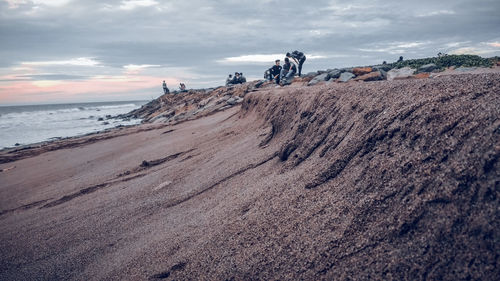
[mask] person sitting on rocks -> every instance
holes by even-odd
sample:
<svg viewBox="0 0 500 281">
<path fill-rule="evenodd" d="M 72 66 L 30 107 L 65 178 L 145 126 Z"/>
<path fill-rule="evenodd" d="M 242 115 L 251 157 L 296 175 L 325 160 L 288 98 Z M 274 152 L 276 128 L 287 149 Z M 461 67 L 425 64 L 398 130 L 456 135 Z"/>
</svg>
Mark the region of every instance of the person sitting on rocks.
<svg viewBox="0 0 500 281">
<path fill-rule="evenodd" d="M 180 87 L 179 88 L 181 92 L 187 92 L 186 87 L 184 83 L 180 83 Z"/>
<path fill-rule="evenodd" d="M 288 57 L 286 57 L 285 60 L 285 64 L 284 64 L 280 74 L 281 85 L 286 85 L 291 84 L 292 80 L 293 81 L 295 74 L 297 70 L 295 64 L 291 63 Z"/>
<path fill-rule="evenodd" d="M 169 92 L 169 90 L 165 81 L 164 79 L 163 81 L 163 86 L 164 94 L 168 94 Z"/>
<path fill-rule="evenodd" d="M 243 76 L 243 73 L 239 73 L 239 82 L 242 84 L 247 82 L 246 78 Z"/>
<path fill-rule="evenodd" d="M 291 53 L 287 53 L 286 56 L 287 58 L 291 58 L 297 63 L 298 67 L 298 75 L 300 78 L 301 74 L 302 66 L 306 59 L 306 57 L 303 52 L 300 52 L 296 50 Z"/>
<path fill-rule="evenodd" d="M 233 77 L 232 79 L 232 74 L 229 74 L 228 78 L 226 80 L 226 86 L 230 86 L 234 85 L 232 83 Z"/>
<path fill-rule="evenodd" d="M 234 85 L 236 84 L 240 84 L 241 82 L 240 78 L 240 74 L 239 72 L 235 72 L 231 83 Z"/>
<path fill-rule="evenodd" d="M 275 80 L 276 84 L 279 84 L 280 80 L 280 76 L 282 68 L 280 65 L 280 61 L 279 59 L 275 61 L 275 65 L 269 69 L 270 73 L 270 81 Z"/>
</svg>

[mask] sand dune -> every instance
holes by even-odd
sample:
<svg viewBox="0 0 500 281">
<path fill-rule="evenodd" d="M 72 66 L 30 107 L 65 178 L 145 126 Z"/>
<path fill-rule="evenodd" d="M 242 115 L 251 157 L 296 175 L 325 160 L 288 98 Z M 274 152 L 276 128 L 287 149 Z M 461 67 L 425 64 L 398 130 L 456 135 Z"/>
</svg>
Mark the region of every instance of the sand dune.
<svg viewBox="0 0 500 281">
<path fill-rule="evenodd" d="M 320 84 L 312 87 L 299 85 L 281 88 L 265 88 L 248 92 L 240 106 L 231 107 L 180 123 L 143 125 L 98 135 L 60 141 L 37 148 L 2 154 L 0 168 L 0 280 L 330 280 L 410 280 L 493 280 L 499 277 L 500 229 L 499 211 L 500 173 L 500 73 L 485 73 L 443 76 L 431 79 Z"/>
</svg>

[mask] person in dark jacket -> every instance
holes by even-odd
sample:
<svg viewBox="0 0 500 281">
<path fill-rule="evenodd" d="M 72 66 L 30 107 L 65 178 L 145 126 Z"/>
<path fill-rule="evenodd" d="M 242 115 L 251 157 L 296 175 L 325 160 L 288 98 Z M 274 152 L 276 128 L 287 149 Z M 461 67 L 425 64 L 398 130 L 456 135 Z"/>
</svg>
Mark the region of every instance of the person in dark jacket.
<svg viewBox="0 0 500 281">
<path fill-rule="evenodd" d="M 291 84 L 291 83 L 294 78 L 295 74 L 297 71 L 295 64 L 291 63 L 287 56 L 285 59 L 285 64 L 284 64 L 280 74 L 281 85 L 286 85 Z"/>
<path fill-rule="evenodd" d="M 243 73 L 239 73 L 239 83 L 240 83 L 242 84 L 247 82 L 245 76 L 244 78 Z"/>
<path fill-rule="evenodd" d="M 278 83 L 279 85 L 280 77 L 280 76 L 282 68 L 280 65 L 280 60 L 276 60 L 275 63 L 275 65 L 269 69 L 270 75 L 270 79 L 268 80 L 275 80 L 277 85 Z"/>
<path fill-rule="evenodd" d="M 302 66 L 306 59 L 306 57 L 303 52 L 301 52 L 296 50 L 291 53 L 287 53 L 286 56 L 286 57 L 291 58 L 297 63 L 298 67 L 298 75 L 301 76 L 301 74 Z"/>
</svg>

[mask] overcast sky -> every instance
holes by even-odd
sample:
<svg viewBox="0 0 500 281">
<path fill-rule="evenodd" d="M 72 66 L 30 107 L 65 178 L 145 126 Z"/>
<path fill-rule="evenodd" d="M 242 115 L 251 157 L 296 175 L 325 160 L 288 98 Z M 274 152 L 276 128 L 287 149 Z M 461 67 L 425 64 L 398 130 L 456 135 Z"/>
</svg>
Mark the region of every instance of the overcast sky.
<svg viewBox="0 0 500 281">
<path fill-rule="evenodd" d="M 215 87 L 223 84 L 228 73 L 243 72 L 248 80 L 260 79 L 275 59 L 283 59 L 285 53 L 296 49 L 304 52 L 308 57 L 303 69 L 305 73 L 322 69 L 372 64 L 395 61 L 400 56 L 407 58 L 420 58 L 434 56 L 439 52 L 451 54 L 476 54 L 486 57 L 500 55 L 500 0 L 421 0 L 417 1 L 377 0 L 274 1 L 270 0 L 208 1 L 190 0 L 172 1 L 150 0 L 94 0 L 82 1 L 60 0 L 0 0 L 0 105 L 31 103 L 54 103 L 123 100 L 141 100 L 155 98 L 162 94 L 161 83 L 165 79 L 171 90 L 178 88 L 179 82 L 185 82 L 188 88 Z"/>
</svg>

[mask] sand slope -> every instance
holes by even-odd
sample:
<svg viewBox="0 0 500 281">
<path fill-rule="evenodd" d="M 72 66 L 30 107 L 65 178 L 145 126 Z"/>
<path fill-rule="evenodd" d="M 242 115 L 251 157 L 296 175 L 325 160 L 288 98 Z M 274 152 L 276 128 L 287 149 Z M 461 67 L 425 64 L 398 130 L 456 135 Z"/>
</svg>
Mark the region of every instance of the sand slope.
<svg viewBox="0 0 500 281">
<path fill-rule="evenodd" d="M 116 135 L 46 152 L 0 165 L 0 203 L 0 279 L 5 280 L 157 280 L 255 280 L 432 279 L 456 280 L 467 279 L 493 280 L 499 275 L 500 231 L 498 198 L 500 190 L 500 73 L 437 77 L 424 80 L 388 81 L 265 89 L 247 94 L 241 106 L 198 119 L 169 126 L 127 128 Z"/>
</svg>

